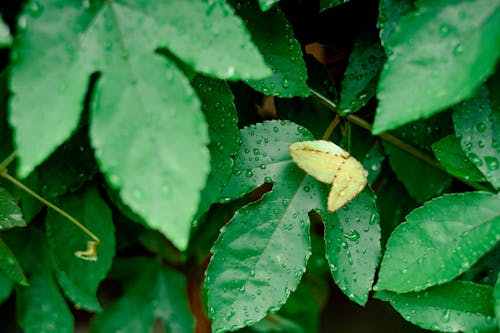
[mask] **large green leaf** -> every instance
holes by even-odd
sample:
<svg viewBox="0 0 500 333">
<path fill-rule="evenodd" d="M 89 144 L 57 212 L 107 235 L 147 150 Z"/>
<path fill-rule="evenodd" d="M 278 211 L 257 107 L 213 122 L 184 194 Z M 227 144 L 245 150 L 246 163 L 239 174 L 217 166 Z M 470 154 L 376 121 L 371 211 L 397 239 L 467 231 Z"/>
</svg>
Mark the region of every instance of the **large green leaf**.
<svg viewBox="0 0 500 333">
<path fill-rule="evenodd" d="M 498 325 L 500 326 L 500 274 L 497 278 L 497 280 L 494 287 L 494 291 L 493 296 L 495 304 L 495 314 Z"/>
<path fill-rule="evenodd" d="M 463 179 L 471 181 L 484 181 L 485 179 L 483 175 L 479 171 L 467 158 L 460 144 L 460 140 L 454 135 L 449 135 L 432 145 L 432 148 L 437 159 L 446 170 L 450 174 Z"/>
<path fill-rule="evenodd" d="M 73 216 L 88 229 L 92 231 L 101 241 L 97 249 L 98 253 L 97 261 L 82 260 L 74 255 L 75 252 L 85 249 L 90 237 L 55 211 L 49 211 L 45 220 L 47 238 L 49 242 L 58 281 L 68 298 L 79 308 L 94 311 L 100 311 L 100 306 L 95 294 L 100 283 L 105 277 L 111 265 L 115 250 L 114 226 L 112 221 L 111 212 L 94 187 L 87 187 L 84 192 L 62 197 L 58 203 L 59 207 Z"/>
<path fill-rule="evenodd" d="M 209 127 L 210 143 L 208 147 L 210 151 L 210 172 L 205 187 L 201 193 L 200 203 L 198 209 L 197 216 L 206 212 L 212 203 L 216 202 L 231 173 L 233 165 L 232 157 L 236 152 L 238 148 L 239 130 L 237 126 L 237 112 L 233 101 L 234 97 L 228 85 L 223 81 L 219 81 L 199 75 L 192 80 L 192 84 L 202 102 L 202 109 Z"/>
<path fill-rule="evenodd" d="M 471 95 L 476 89 L 494 70 L 500 51 L 497 46 L 500 42 L 500 2 L 487 0 L 436 0 L 422 0 L 415 3 L 418 8 L 399 21 L 399 29 L 390 39 L 391 54 L 382 72 L 377 94 L 379 101 L 373 129 L 373 133 L 380 133 L 420 118 L 426 118 L 454 104 Z"/>
<path fill-rule="evenodd" d="M 418 325 L 423 328 L 435 331 L 450 332 L 496 332 L 496 324 L 494 318 L 492 296 L 492 288 L 489 286 L 477 284 L 470 282 L 454 281 L 447 284 L 434 287 L 425 291 L 400 294 L 384 291 L 375 293 L 376 298 L 390 302 L 393 307 L 407 320 Z"/>
<path fill-rule="evenodd" d="M 380 38 L 381 42 L 385 49 L 387 54 L 391 54 L 390 47 L 390 38 L 399 27 L 399 23 L 402 17 L 403 17 L 413 9 L 412 0 L 380 0 L 379 5 L 379 14 L 377 22 L 377 26 L 380 30 Z"/>
<path fill-rule="evenodd" d="M 156 48 L 166 45 L 171 52 L 196 69 L 219 77 L 235 79 L 259 79 L 272 74 L 262 58 L 241 21 L 224 1 L 203 2 L 197 1 L 144 1 L 140 3 L 125 0 L 109 2 L 91 2 L 52 0 L 42 0 L 37 3 L 40 9 L 35 15 L 31 9 L 34 1 L 26 5 L 13 53 L 14 65 L 12 71 L 11 87 L 15 94 L 11 101 L 10 120 L 16 130 L 16 145 L 20 160 L 19 173 L 24 177 L 70 135 L 77 125 L 88 77 L 93 72 L 100 71 L 111 83 L 108 92 L 118 105 L 122 94 L 129 97 L 128 88 L 149 102 L 148 107 L 144 109 L 141 105 L 133 104 L 129 106 L 138 116 L 142 111 L 158 113 L 158 109 L 171 109 L 182 112 L 189 103 L 191 109 L 198 108 L 191 104 L 190 91 L 185 83 L 171 66 L 167 66 L 153 55 Z M 197 112 L 186 112 L 183 117 L 174 117 L 170 112 L 168 117 L 188 127 Z M 139 91 L 145 84 L 151 87 L 167 86 L 159 97 L 153 94 L 154 89 Z M 203 130 L 197 124 L 187 133 L 204 139 Z M 199 140 L 186 140 L 191 142 L 193 152 Z M 149 78 L 148 69 L 156 74 Z"/>
<path fill-rule="evenodd" d="M 375 287 L 378 291 L 384 289 L 396 292 L 418 291 L 435 285 L 444 283 L 456 277 L 468 269 L 500 240 L 500 194 L 494 194 L 486 192 L 470 192 L 466 193 L 447 194 L 428 202 L 408 215 L 405 222 L 398 226 L 389 239 L 386 252 L 382 261 L 378 282 Z"/>
<path fill-rule="evenodd" d="M 54 333 L 69 333 L 74 331 L 74 321 L 69 308 L 60 292 L 52 275 L 51 261 L 48 252 L 48 245 L 43 237 L 42 232 L 32 227 L 18 231 L 9 231 L 3 235 L 7 244 L 10 246 L 19 257 L 23 265 L 26 269 L 30 284 L 28 287 L 16 287 L 16 300 L 17 316 L 18 322 L 25 333 L 37 333 L 41 332 Z"/>
<path fill-rule="evenodd" d="M 305 269 L 310 252 L 310 241 L 308 213 L 312 210 L 326 210 L 327 187 L 307 175 L 294 164 L 288 152 L 288 145 L 294 142 L 313 139 L 311 133 L 303 128 L 287 121 L 270 121 L 244 128 L 241 132 L 241 144 L 235 162 L 233 173 L 223 193 L 227 200 L 237 198 L 267 182 L 273 184 L 273 190 L 265 194 L 260 200 L 240 209 L 229 223 L 222 229 L 219 237 L 212 249 L 213 255 L 206 273 L 205 283 L 207 288 L 209 315 L 213 321 L 213 330 L 222 332 L 239 328 L 253 324 L 263 318 L 267 312 L 275 312 L 284 304 L 290 294 L 296 287 Z M 342 217 L 355 221 L 358 209 L 344 211 Z"/>
<path fill-rule="evenodd" d="M 349 298 L 360 305 L 364 305 L 368 299 L 368 294 L 372 287 L 375 271 L 379 261 L 381 252 L 380 242 L 381 232 L 379 222 L 379 216 L 375 202 L 375 197 L 372 191 L 368 189 L 362 192 L 354 199 L 335 214 L 327 214 L 325 224 L 326 256 L 329 262 L 332 275 L 336 283 Z"/>
<path fill-rule="evenodd" d="M 453 120 L 456 133 L 460 140 L 461 145 L 469 160 L 483 173 L 486 178 L 496 189 L 500 189 L 500 105 L 495 100 L 500 88 L 500 85 L 486 86 L 481 87 L 474 97 L 454 107 Z M 498 82 L 500 75 L 496 75 Z"/>
<path fill-rule="evenodd" d="M 155 318 L 161 318 L 168 332 L 177 333 L 191 333 L 194 329 L 194 320 L 190 311 L 186 293 L 186 281 L 184 276 L 177 272 L 164 266 L 156 260 L 144 259 L 133 259 L 122 262 L 127 268 L 123 297 L 114 303 L 94 318 L 91 328 L 92 332 L 128 332 L 132 333 L 139 332 L 150 332 Z M 130 275 L 132 269 L 132 278 Z"/>
<path fill-rule="evenodd" d="M 22 227 L 26 226 L 26 222 L 24 221 L 22 212 L 15 200 L 9 192 L 4 188 L 0 186 L 0 229 L 7 229 L 15 227 Z"/>
<path fill-rule="evenodd" d="M 260 50 L 266 62 L 272 70 L 273 74 L 265 79 L 259 80 L 247 80 L 246 82 L 255 89 L 267 95 L 273 95 L 281 97 L 308 96 L 310 92 L 306 82 L 307 80 L 307 72 L 300 45 L 294 36 L 292 28 L 284 15 L 279 8 L 273 8 L 264 13 L 260 9 L 255 0 L 230 0 L 236 11 L 245 21 L 255 44 Z"/>
<path fill-rule="evenodd" d="M 338 107 L 340 112 L 344 115 L 358 111 L 361 108 L 373 97 L 376 91 L 379 75 L 386 60 L 386 56 L 378 38 L 374 33 L 362 33 L 358 38 L 354 49 L 349 58 L 349 63 L 345 71 L 341 86 L 340 102 Z"/>
</svg>

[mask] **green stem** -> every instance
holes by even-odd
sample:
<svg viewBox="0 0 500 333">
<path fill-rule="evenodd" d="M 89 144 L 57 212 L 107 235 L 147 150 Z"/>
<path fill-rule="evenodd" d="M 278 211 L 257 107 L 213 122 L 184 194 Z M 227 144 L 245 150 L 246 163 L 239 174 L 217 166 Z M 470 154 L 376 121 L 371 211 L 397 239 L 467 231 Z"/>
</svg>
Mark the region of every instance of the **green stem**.
<svg viewBox="0 0 500 333">
<path fill-rule="evenodd" d="M 445 171 L 445 169 L 436 161 L 424 153 L 396 137 L 388 133 L 382 133 L 377 136 L 394 145 L 404 151 L 430 165 L 440 170 Z M 327 107 L 338 115 L 339 113 L 336 104 L 320 93 L 311 88 L 312 95 L 322 102 Z M 347 115 L 345 118 L 350 122 L 370 132 L 372 131 L 372 125 L 357 116 L 351 115 Z M 489 191 L 490 190 L 486 187 L 476 183 L 467 181 L 452 175 L 450 175 L 465 184 L 477 190 Z"/>
</svg>

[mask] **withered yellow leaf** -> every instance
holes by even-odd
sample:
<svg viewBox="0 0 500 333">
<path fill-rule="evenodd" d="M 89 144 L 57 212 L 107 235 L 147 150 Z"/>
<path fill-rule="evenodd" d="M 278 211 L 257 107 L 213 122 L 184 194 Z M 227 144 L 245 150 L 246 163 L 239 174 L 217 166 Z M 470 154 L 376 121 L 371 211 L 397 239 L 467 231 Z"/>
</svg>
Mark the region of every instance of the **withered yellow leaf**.
<svg viewBox="0 0 500 333">
<path fill-rule="evenodd" d="M 307 141 L 293 143 L 289 147 L 290 154 L 295 163 L 309 175 L 326 184 L 333 184 L 329 194 L 327 207 L 330 212 L 336 211 L 359 194 L 367 184 L 367 172 L 357 160 L 346 151 L 330 141 L 319 140 Z"/>
</svg>

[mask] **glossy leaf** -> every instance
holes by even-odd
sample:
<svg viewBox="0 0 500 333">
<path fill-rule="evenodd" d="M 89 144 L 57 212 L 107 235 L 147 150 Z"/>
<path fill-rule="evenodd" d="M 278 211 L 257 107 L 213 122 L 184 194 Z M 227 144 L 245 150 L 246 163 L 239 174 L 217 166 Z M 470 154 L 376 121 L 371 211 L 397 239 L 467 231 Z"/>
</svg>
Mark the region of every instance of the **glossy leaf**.
<svg viewBox="0 0 500 333">
<path fill-rule="evenodd" d="M 470 282 L 454 281 L 447 284 L 431 288 L 425 291 L 400 294 L 384 291 L 375 293 L 375 297 L 389 302 L 405 319 L 423 328 L 445 332 L 495 332 L 497 326 L 494 319 L 492 297 L 491 299 L 492 288 L 489 286 L 477 284 Z"/>
<path fill-rule="evenodd" d="M 26 222 L 24 221 L 22 212 L 15 200 L 9 192 L 4 188 L 0 186 L 0 229 L 7 229 L 15 227 L 22 227 L 26 226 Z"/>
<path fill-rule="evenodd" d="M 345 71 L 341 86 L 340 102 L 338 107 L 341 114 L 346 115 L 357 111 L 365 105 L 374 95 L 376 91 L 379 75 L 386 60 L 386 56 L 378 38 L 375 34 L 367 33 L 362 33 L 358 38 L 354 49 L 349 58 L 349 63 Z"/>
<path fill-rule="evenodd" d="M 173 62 L 154 54 L 153 50 L 144 48 L 144 40 L 154 41 L 159 35 L 156 22 L 144 17 L 142 11 L 111 2 L 105 5 L 93 23 L 90 35 L 97 39 L 105 35 L 112 46 L 108 49 L 102 42 L 102 66 L 108 69 L 97 84 L 91 116 L 91 139 L 101 171 L 105 174 L 109 183 L 119 191 L 121 199 L 152 228 L 160 231 L 180 249 L 185 249 L 189 236 L 192 218 L 196 211 L 200 196 L 199 192 L 204 186 L 209 166 L 209 155 L 205 146 L 208 142 L 208 134 L 198 100 L 181 71 L 176 68 Z M 176 195 L 176 189 L 182 189 L 182 195 Z M 120 58 L 128 49 L 135 50 Z"/>
<path fill-rule="evenodd" d="M 325 215 L 325 232 L 326 254 L 334 280 L 343 292 L 353 301 L 361 305 L 365 304 L 368 299 L 368 293 L 372 287 L 376 268 L 381 255 L 379 217 L 373 191 L 366 189 L 335 214 Z"/>
<path fill-rule="evenodd" d="M 4 22 L 0 16 L 0 48 L 10 46 L 12 42 L 12 37 L 11 37 L 9 28 Z"/>
<path fill-rule="evenodd" d="M 335 7 L 339 5 L 349 1 L 350 0 L 320 0 L 320 11 L 322 11 L 330 9 Z"/>
<path fill-rule="evenodd" d="M 474 164 L 468 160 L 460 144 L 460 140 L 454 135 L 449 135 L 432 145 L 432 148 L 437 159 L 446 170 L 450 174 L 463 179 L 471 181 L 484 181 L 485 179 L 483 175 L 479 171 Z"/>
<path fill-rule="evenodd" d="M 209 315 L 213 321 L 213 330 L 219 332 L 236 329 L 255 323 L 264 317 L 268 311 L 275 312 L 284 304 L 290 293 L 296 288 L 305 269 L 310 252 L 309 223 L 307 213 L 313 208 L 326 206 L 327 188 L 307 175 L 295 165 L 288 152 L 288 145 L 294 142 L 313 139 L 311 134 L 306 130 L 292 123 L 284 121 L 271 121 L 248 127 L 241 131 L 241 144 L 235 162 L 235 169 L 223 194 L 227 199 L 236 198 L 267 182 L 274 182 L 273 191 L 265 194 L 261 200 L 244 207 L 237 212 L 233 218 L 223 229 L 212 250 L 213 255 L 206 273 L 206 284 L 208 299 Z"/>
<path fill-rule="evenodd" d="M 30 285 L 27 287 L 16 287 L 16 299 L 17 317 L 18 323 L 25 333 L 37 333 L 41 332 L 54 333 L 69 333 L 74 331 L 74 320 L 69 308 L 59 290 L 52 276 L 52 270 L 51 263 L 48 252 L 48 245 L 43 237 L 42 232 L 32 227 L 18 231 L 10 231 L 3 236 L 6 242 L 14 251 L 19 257 L 26 269 Z"/>
<path fill-rule="evenodd" d="M 398 293 L 422 290 L 451 280 L 467 270 L 500 240 L 500 195 L 486 192 L 470 192 L 466 193 L 447 194 L 432 200 L 410 213 L 406 218 L 406 222 L 399 225 L 388 240 L 387 247 L 380 269 L 376 290 L 390 290 Z"/>
<path fill-rule="evenodd" d="M 124 261 L 129 269 L 133 267 L 134 276 L 132 278 L 127 274 L 128 280 L 125 284 L 124 296 L 114 303 L 94 318 L 91 327 L 92 332 L 146 332 L 151 330 L 155 318 L 161 318 L 168 332 L 177 333 L 191 333 L 194 329 L 194 319 L 190 312 L 186 292 L 186 281 L 184 276 L 177 272 L 164 266 L 158 261 L 147 259 L 141 260 Z"/>
<path fill-rule="evenodd" d="M 23 269 L 14 254 L 11 250 L 4 242 L 0 237 L 0 272 L 4 273 L 6 277 L 7 277 L 13 281 L 22 285 L 26 286 L 29 284 L 27 279 L 24 273 Z"/>
<path fill-rule="evenodd" d="M 223 188 L 227 182 L 232 170 L 233 165 L 233 161 L 232 157 L 236 152 L 238 148 L 239 132 L 237 125 L 237 112 L 234 104 L 232 92 L 224 81 L 219 81 L 199 75 L 192 80 L 192 84 L 198 95 L 202 103 L 202 109 L 209 127 L 210 143 L 208 147 L 210 151 L 210 172 L 205 187 L 201 193 L 200 203 L 198 209 L 197 216 L 206 212 L 212 203 L 217 201 Z"/>
<path fill-rule="evenodd" d="M 379 102 L 372 132 L 377 134 L 421 118 L 426 118 L 470 96 L 487 77 L 493 73 L 500 52 L 500 48 L 496 47 L 500 38 L 500 27 L 497 23 L 500 19 L 500 3 L 487 0 L 464 1 L 442 0 L 436 1 L 424 0 L 416 3 L 418 9 L 405 16 L 399 23 L 399 30 L 390 38 L 391 54 L 382 72 L 377 94 Z"/>
<path fill-rule="evenodd" d="M 245 20 L 247 27 L 251 33 L 253 41 L 260 50 L 266 62 L 272 70 L 273 74 L 265 79 L 259 80 L 250 80 L 246 81 L 251 87 L 267 95 L 272 95 L 280 97 L 288 97 L 299 96 L 304 97 L 310 94 L 309 89 L 306 82 L 307 78 L 307 72 L 300 45 L 294 36 L 292 28 L 284 15 L 279 8 L 272 8 L 263 14 L 255 1 L 251 0 L 230 1 L 235 8 L 237 13 Z"/>
<path fill-rule="evenodd" d="M 259 4 L 262 11 L 266 11 L 273 7 L 274 5 L 275 4 L 279 2 L 281 0 L 259 0 Z"/>
<path fill-rule="evenodd" d="M 411 0 L 381 0 L 379 3 L 379 14 L 377 22 L 377 26 L 380 30 L 380 39 L 383 46 L 387 54 L 390 54 L 391 45 L 390 40 L 395 31 L 399 28 L 400 19 L 413 10 L 413 5 Z"/>
<path fill-rule="evenodd" d="M 74 253 L 85 249 L 90 237 L 59 214 L 51 210 L 47 213 L 46 222 L 46 234 L 49 242 L 58 281 L 67 297 L 74 303 L 76 307 L 92 311 L 100 311 L 100 306 L 96 296 L 97 289 L 100 283 L 105 277 L 111 265 L 115 250 L 114 226 L 112 221 L 111 212 L 94 187 L 88 187 L 82 192 L 63 197 L 57 203 L 59 207 L 73 216 L 88 229 L 92 231 L 101 241 L 97 248 L 98 256 L 97 261 L 89 261 L 76 257 Z"/>
<path fill-rule="evenodd" d="M 481 87 L 476 95 L 472 98 L 454 107 L 453 120 L 457 136 L 460 137 L 460 143 L 469 160 L 479 169 L 486 178 L 496 189 L 500 189 L 500 103 L 498 104 L 493 100 L 498 92 L 500 85 L 496 85 L 497 90 L 492 90 L 487 86 Z"/>
</svg>

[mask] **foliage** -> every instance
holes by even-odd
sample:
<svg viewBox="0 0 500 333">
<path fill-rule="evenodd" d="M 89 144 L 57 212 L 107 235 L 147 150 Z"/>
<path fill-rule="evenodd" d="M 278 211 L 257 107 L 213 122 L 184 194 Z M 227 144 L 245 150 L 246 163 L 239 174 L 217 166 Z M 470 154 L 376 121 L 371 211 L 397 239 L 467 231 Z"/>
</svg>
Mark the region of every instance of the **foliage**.
<svg viewBox="0 0 500 333">
<path fill-rule="evenodd" d="M 380 0 L 377 8 L 359 0 L 344 1 L 214 0 L 209 1 L 155 0 L 34 0 L 0 5 L 0 194 L 0 299 L 3 322 L 27 332 L 72 332 L 88 316 L 90 332 L 147 332 L 151 330 L 174 332 L 318 332 L 338 324 L 329 304 L 343 298 L 364 307 L 387 306 L 402 316 L 393 324 L 413 331 L 496 332 L 500 324 L 500 76 L 497 66 L 500 55 L 500 0 Z M 288 150 L 292 143 L 320 139 L 333 141 L 351 154 L 367 171 L 368 186 L 338 211 L 327 210 L 329 187 L 297 167 Z M 389 325 L 386 317 L 371 325 Z M 14 306 L 17 319 L 9 318 Z"/>
</svg>

